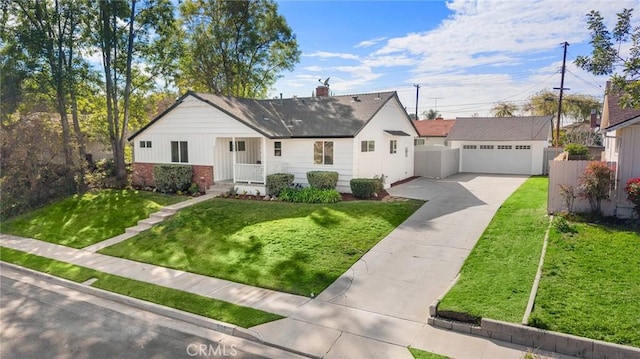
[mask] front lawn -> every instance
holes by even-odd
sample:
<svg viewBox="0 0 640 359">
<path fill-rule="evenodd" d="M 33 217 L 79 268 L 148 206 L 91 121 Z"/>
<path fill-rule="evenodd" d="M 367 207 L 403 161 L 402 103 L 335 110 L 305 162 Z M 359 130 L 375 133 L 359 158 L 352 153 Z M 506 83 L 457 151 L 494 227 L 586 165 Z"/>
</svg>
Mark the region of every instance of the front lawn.
<svg viewBox="0 0 640 359">
<path fill-rule="evenodd" d="M 542 328 L 605 341 L 640 347 L 640 233 L 614 225 L 610 225 L 569 222 L 577 233 L 561 233 L 555 229 L 551 231 L 540 285 L 537 293 L 534 310 L 530 319 L 530 324 Z"/>
<path fill-rule="evenodd" d="M 126 190 L 105 190 L 97 193 L 86 193 L 82 195 L 76 195 L 28 213 L 3 221 L 1 228 L 2 233 L 32 238 L 76 248 L 82 248 L 123 233 L 127 227 L 135 226 L 138 220 L 147 218 L 150 214 L 159 210 L 164 206 L 179 202 L 187 198 L 144 191 Z"/>
<path fill-rule="evenodd" d="M 185 311 L 247 328 L 283 318 L 282 316 L 202 296 L 152 284 L 138 281 L 63 262 L 8 248 L 0 247 L 0 260 L 81 283 L 93 278 L 97 279 L 91 286 L 113 292 Z"/>
<path fill-rule="evenodd" d="M 460 278 L 456 285 L 448 292 L 439 305 L 438 310 L 469 314 L 476 321 L 483 317 L 512 322 L 520 322 L 524 314 L 536 272 L 543 244 L 544 236 L 548 223 L 546 212 L 548 179 L 543 177 L 534 177 L 529 179 L 507 199 L 498 211 L 465 262 L 460 273 Z"/>
<path fill-rule="evenodd" d="M 409 350 L 414 359 L 449 359 L 449 357 L 433 353 L 410 347 L 409 346 Z"/>
<path fill-rule="evenodd" d="M 374 245 L 414 212 L 424 202 L 414 200 L 399 202 L 350 201 L 326 205 L 215 199 L 183 209 L 172 218 L 129 240 L 104 249 L 100 253 L 121 257 L 291 293 L 308 296 L 319 293 L 334 281 Z"/>
</svg>

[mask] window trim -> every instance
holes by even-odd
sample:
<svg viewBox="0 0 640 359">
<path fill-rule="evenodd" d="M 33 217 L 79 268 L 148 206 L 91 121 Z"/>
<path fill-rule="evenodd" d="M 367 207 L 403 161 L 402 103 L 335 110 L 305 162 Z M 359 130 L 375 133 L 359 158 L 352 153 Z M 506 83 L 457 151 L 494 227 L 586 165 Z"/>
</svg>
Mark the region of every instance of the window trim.
<svg viewBox="0 0 640 359">
<path fill-rule="evenodd" d="M 280 141 L 275 141 L 274 144 L 274 157 L 281 157 L 282 155 L 282 142 Z"/>
<path fill-rule="evenodd" d="M 390 140 L 390 154 L 397 154 L 397 140 L 393 139 L 394 140 Z"/>
<path fill-rule="evenodd" d="M 142 148 L 152 148 L 152 141 L 146 141 L 142 140 L 144 141 L 139 141 L 139 147 Z"/>
<path fill-rule="evenodd" d="M 171 141 L 171 163 L 189 163 L 188 154 L 188 141 Z"/>
<path fill-rule="evenodd" d="M 334 141 L 327 141 L 321 140 L 323 141 L 314 141 L 314 145 L 313 154 L 314 158 L 313 159 L 315 165 L 334 165 Z M 321 153 L 317 153 L 320 148 L 322 151 Z M 328 158 L 331 161 L 327 161 Z M 330 150 L 330 153 L 327 151 Z"/>
<path fill-rule="evenodd" d="M 375 140 L 364 140 L 362 141 L 361 142 L 361 152 L 375 152 Z"/>
</svg>

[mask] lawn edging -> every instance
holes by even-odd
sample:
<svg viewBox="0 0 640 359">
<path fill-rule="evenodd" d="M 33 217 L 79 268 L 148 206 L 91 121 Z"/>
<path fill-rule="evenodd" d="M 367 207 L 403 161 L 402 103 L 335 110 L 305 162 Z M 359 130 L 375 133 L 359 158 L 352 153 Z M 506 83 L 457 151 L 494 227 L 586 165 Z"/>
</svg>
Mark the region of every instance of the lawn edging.
<svg viewBox="0 0 640 359">
<path fill-rule="evenodd" d="M 542 249 L 538 266 L 535 278 L 533 283 L 528 302 L 521 324 L 527 326 L 529 318 L 533 310 L 536 296 L 542 274 L 542 271 L 549 239 L 549 233 L 553 222 L 554 216 L 550 215 L 549 219 L 549 223 L 545 233 Z"/>
<path fill-rule="evenodd" d="M 489 338 L 537 349 L 546 350 L 562 354 L 581 357 L 587 359 L 606 359 L 610 358 L 625 359 L 632 359 L 640 357 L 640 348 L 617 344 L 556 332 L 541 329 L 518 324 L 483 318 L 479 326 L 473 324 L 460 322 L 431 316 L 427 319 L 429 325 L 462 333 Z"/>
<path fill-rule="evenodd" d="M 0 269 L 7 268 L 19 273 L 23 273 L 32 276 L 75 290 L 91 295 L 123 304 L 173 319 L 189 323 L 229 335 L 269 345 L 262 338 L 260 334 L 241 327 L 236 325 L 201 316 L 150 302 L 108 291 L 41 272 L 6 262 L 0 260 Z"/>
</svg>

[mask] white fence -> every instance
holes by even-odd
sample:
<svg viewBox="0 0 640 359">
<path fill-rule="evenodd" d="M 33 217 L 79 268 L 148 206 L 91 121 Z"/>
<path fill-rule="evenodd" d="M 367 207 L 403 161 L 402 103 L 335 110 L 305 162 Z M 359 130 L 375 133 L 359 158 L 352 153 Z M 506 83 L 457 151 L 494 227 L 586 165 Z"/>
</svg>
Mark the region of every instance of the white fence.
<svg viewBox="0 0 640 359">
<path fill-rule="evenodd" d="M 589 212 L 591 208 L 587 199 L 581 198 L 579 194 L 579 183 L 586 167 L 591 161 L 549 161 L 548 213 L 557 213 L 568 209 L 564 199 L 561 194 L 560 185 L 569 185 L 573 187 L 576 196 L 573 207 L 573 212 Z M 610 200 L 604 200 L 601 204 L 601 210 L 604 215 L 613 215 L 615 211 L 615 189 L 610 192 Z"/>
<path fill-rule="evenodd" d="M 419 176 L 440 179 L 445 178 L 459 172 L 460 149 L 454 149 L 438 147 L 429 147 L 414 151 L 414 175 Z"/>
<path fill-rule="evenodd" d="M 258 183 L 265 184 L 265 171 L 264 173 L 265 166 L 261 164 L 241 164 L 237 163 L 235 166 L 235 182 Z M 269 163 L 266 167 L 266 174 L 280 173 L 286 171 L 286 163 L 275 162 L 273 163 Z"/>
</svg>

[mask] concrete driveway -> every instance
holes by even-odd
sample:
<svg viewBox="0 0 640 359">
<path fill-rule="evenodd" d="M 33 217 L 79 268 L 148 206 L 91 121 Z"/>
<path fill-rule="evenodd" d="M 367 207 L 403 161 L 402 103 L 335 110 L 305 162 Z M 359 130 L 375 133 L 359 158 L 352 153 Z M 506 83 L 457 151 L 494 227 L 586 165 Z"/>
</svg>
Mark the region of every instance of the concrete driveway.
<svg viewBox="0 0 640 359">
<path fill-rule="evenodd" d="M 289 318 L 252 328 L 269 340 L 322 357 L 369 357 L 372 352 L 378 353 L 374 357 L 411 357 L 406 349 L 408 345 L 425 348 L 433 347 L 431 342 L 438 330 L 426 325 L 429 305 L 444 292 L 455 277 L 464 261 L 500 206 L 528 177 L 518 176 L 459 174 L 442 180 L 420 178 L 392 188 L 388 192 L 395 196 L 427 200 L 428 202 L 368 252 L 354 265 L 315 299 L 303 305 Z M 490 356 L 503 357 L 495 351 L 487 350 L 486 345 L 497 347 L 494 343 L 472 338 L 480 344 L 474 346 L 472 358 L 480 358 L 475 351 L 480 349 Z M 455 352 L 457 358 L 465 357 L 464 352 Z M 461 336 L 447 336 L 460 341 Z M 454 350 L 457 343 L 449 343 Z"/>
</svg>

